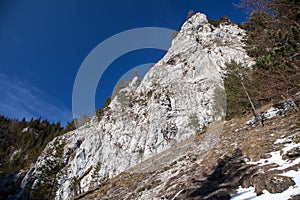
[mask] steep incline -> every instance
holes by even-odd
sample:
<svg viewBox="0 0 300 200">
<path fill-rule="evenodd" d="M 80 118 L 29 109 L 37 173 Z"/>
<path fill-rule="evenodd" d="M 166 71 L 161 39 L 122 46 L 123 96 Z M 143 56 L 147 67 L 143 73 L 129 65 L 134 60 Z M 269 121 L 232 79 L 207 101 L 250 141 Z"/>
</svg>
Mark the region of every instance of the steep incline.
<svg viewBox="0 0 300 200">
<path fill-rule="evenodd" d="M 209 125 L 204 136 L 202 131 L 180 142 L 174 144 L 168 149 L 146 160 L 125 171 L 137 173 L 152 172 L 160 169 L 166 166 L 166 165 L 179 158 L 187 156 L 191 152 L 195 153 L 197 152 L 199 160 L 203 159 L 208 151 L 217 144 L 218 141 L 223 128 L 223 123 L 219 121 L 213 123 Z M 198 138 L 201 137 L 201 140 Z"/>
<path fill-rule="evenodd" d="M 169 155 L 169 149 L 160 153 L 158 157 L 153 159 L 161 162 L 153 168 L 143 168 L 148 163 L 154 162 L 149 159 L 111 179 L 104 181 L 97 187 L 87 193 L 82 194 L 76 197 L 76 199 L 94 200 L 99 199 L 129 199 L 150 200 L 169 199 L 173 200 L 190 199 L 214 199 L 227 200 L 255 199 L 260 200 L 271 199 L 294 200 L 299 199 L 300 195 L 300 123 L 299 112 L 292 110 L 282 116 L 277 116 L 265 121 L 265 126 L 261 127 L 257 124 L 252 125 L 246 122 L 253 117 L 249 116 L 238 119 L 233 119 L 224 123 L 223 131 L 219 138 L 216 134 L 220 133 L 218 124 L 211 124 L 211 131 L 206 130 L 193 136 L 171 148 L 175 152 L 187 143 L 192 145 L 178 156 L 171 157 L 170 161 L 162 159 L 164 155 Z M 202 146 L 205 141 L 209 142 L 215 138 L 209 136 L 215 136 L 219 139 L 214 147 L 204 152 Z"/>
<path fill-rule="evenodd" d="M 28 188 L 35 188 L 42 184 L 47 170 L 60 169 L 54 176 L 58 182 L 57 199 L 68 199 L 72 196 L 92 188 L 105 179 L 110 178 L 163 151 L 195 134 L 212 121 L 220 119 L 225 113 L 224 94 L 222 81 L 220 77 L 220 68 L 227 62 L 234 60 L 248 65 L 251 61 L 243 48 L 242 38 L 246 33 L 235 25 L 221 25 L 217 28 L 209 24 L 205 15 L 198 13 L 185 22 L 166 55 L 155 65 L 151 68 L 142 81 L 135 77 L 126 88 L 121 89 L 110 104 L 109 109 L 99 121 L 95 118 L 82 127 L 57 138 L 48 145 L 36 163 L 23 180 L 22 186 Z M 63 155 L 57 153 L 58 146 Z"/>
</svg>

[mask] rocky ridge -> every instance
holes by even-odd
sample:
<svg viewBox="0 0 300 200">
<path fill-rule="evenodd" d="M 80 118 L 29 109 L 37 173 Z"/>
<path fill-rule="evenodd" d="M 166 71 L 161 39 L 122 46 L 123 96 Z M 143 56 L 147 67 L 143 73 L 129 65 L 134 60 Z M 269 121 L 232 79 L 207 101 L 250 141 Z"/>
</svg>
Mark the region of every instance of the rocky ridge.
<svg viewBox="0 0 300 200">
<path fill-rule="evenodd" d="M 197 13 L 185 22 L 165 56 L 156 64 L 152 67 L 142 81 L 136 77 L 116 95 L 103 115 L 101 119 L 94 118 L 83 126 L 62 136 L 57 137 L 49 143 L 35 164 L 27 174 L 22 183 L 23 188 L 35 189 L 45 181 L 46 173 L 50 171 L 58 183 L 56 199 L 68 199 L 92 188 L 106 180 L 129 169 L 147 159 L 156 155 L 198 133 L 211 122 L 222 119 L 225 113 L 225 95 L 220 72 L 225 63 L 232 60 L 247 65 L 251 65 L 251 60 L 247 55 L 244 49 L 242 40 L 245 32 L 236 25 L 222 25 L 215 27 L 209 24 L 204 14 Z M 202 142 L 207 141 L 208 146 L 201 151 L 206 152 L 214 145 L 209 145 L 209 141 L 215 138 L 207 137 Z"/>
</svg>

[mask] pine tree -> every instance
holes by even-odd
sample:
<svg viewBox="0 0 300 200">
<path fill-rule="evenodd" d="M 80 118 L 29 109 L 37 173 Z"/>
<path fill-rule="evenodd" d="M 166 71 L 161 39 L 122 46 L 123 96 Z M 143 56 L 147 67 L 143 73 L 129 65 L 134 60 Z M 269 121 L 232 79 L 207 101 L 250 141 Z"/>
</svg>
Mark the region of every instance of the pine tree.
<svg viewBox="0 0 300 200">
<path fill-rule="evenodd" d="M 263 125 L 262 120 L 256 109 L 255 102 L 254 103 L 255 96 L 254 91 L 256 90 L 252 87 L 254 86 L 251 82 L 250 78 L 251 76 L 251 72 L 249 68 L 246 68 L 239 64 L 231 60 L 231 63 L 227 63 L 224 70 L 226 71 L 223 75 L 225 90 L 226 90 L 227 110 L 227 114 L 226 118 L 229 119 L 235 116 L 241 116 L 247 111 L 251 109 L 255 118 L 259 122 L 262 127 Z"/>
<path fill-rule="evenodd" d="M 300 10 L 300 1 L 292 0 L 256 0 L 252 1 L 248 0 L 243 0 L 241 5 L 251 10 L 252 12 L 248 22 L 244 23 L 243 26 L 247 32 L 247 36 L 246 41 L 248 54 L 254 58 L 256 62 L 254 67 L 252 81 L 257 83 L 257 87 L 260 94 L 258 98 L 261 102 L 275 102 L 282 99 L 286 100 L 289 99 L 293 100 L 293 96 L 299 91 L 300 81 L 300 72 L 299 68 L 300 64 Z"/>
</svg>

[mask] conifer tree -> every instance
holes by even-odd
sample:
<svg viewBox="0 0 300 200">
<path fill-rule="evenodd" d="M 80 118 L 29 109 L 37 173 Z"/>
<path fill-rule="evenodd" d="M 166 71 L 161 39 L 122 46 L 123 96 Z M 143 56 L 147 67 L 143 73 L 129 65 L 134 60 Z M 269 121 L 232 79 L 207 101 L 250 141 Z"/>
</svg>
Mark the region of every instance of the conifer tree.
<svg viewBox="0 0 300 200">
<path fill-rule="evenodd" d="M 299 91 L 300 81 L 300 69 L 299 71 L 300 62 L 300 1 L 294 0 L 256 0 L 252 1 L 248 0 L 242 0 L 240 7 L 246 8 L 252 11 L 249 21 L 243 24 L 243 28 L 247 30 L 247 36 L 246 41 L 248 54 L 254 58 L 256 62 L 253 72 L 252 80 L 256 85 L 260 95 L 256 98 L 263 102 L 275 102 L 282 99 L 285 100 L 289 99 L 293 102 L 293 96 Z"/>
</svg>

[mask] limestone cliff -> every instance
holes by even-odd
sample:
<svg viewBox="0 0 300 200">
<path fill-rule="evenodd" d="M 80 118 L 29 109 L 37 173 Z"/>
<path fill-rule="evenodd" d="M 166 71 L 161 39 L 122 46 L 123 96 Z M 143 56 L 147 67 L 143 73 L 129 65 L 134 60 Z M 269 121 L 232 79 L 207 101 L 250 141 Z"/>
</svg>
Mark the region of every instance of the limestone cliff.
<svg viewBox="0 0 300 200">
<path fill-rule="evenodd" d="M 229 24 L 216 27 L 210 25 L 204 14 L 198 13 L 185 22 L 165 56 L 156 64 L 152 67 L 141 81 L 135 76 L 128 86 L 120 90 L 116 95 L 101 119 L 94 118 L 83 126 L 62 136 L 56 138 L 48 144 L 45 150 L 23 180 L 22 186 L 33 189 L 43 182 L 46 171 L 54 171 L 54 176 L 59 185 L 56 194 L 56 199 L 69 199 L 74 195 L 89 190 L 105 179 L 110 178 L 161 152 L 199 132 L 204 127 L 214 121 L 222 118 L 226 111 L 226 107 L 223 86 L 220 72 L 225 63 L 233 60 L 248 65 L 251 61 L 243 48 L 242 40 L 245 32 L 236 25 Z"/>
</svg>

